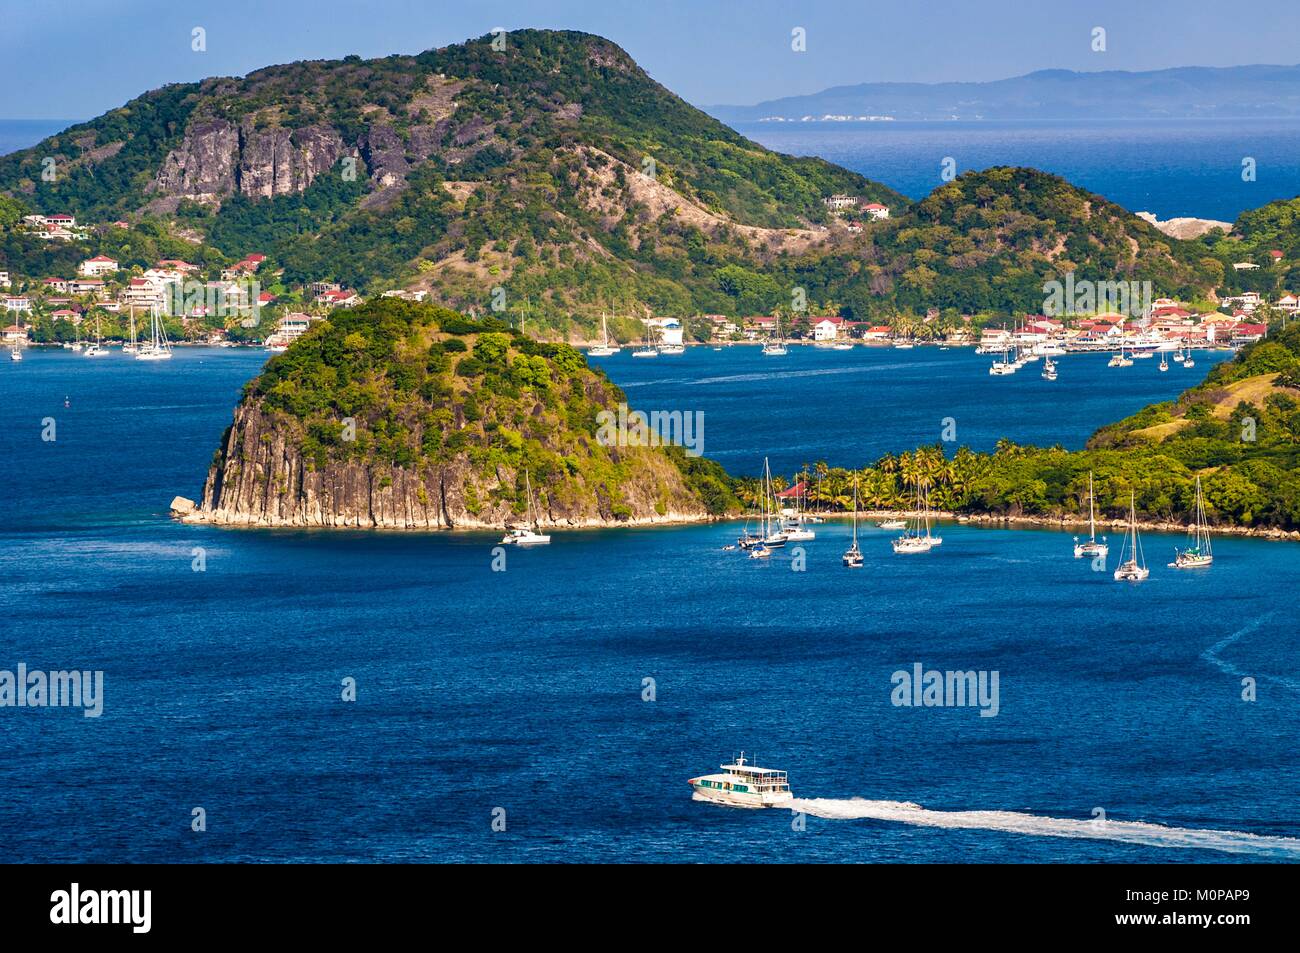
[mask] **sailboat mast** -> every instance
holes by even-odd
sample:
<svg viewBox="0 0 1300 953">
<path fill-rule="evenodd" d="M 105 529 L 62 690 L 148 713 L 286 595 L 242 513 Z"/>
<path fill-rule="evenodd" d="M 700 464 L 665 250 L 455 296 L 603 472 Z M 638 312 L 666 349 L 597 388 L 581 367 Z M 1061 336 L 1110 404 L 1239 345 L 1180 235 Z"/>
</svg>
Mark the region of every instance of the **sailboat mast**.
<svg viewBox="0 0 1300 953">
<path fill-rule="evenodd" d="M 1090 522 L 1090 541 L 1095 543 L 1095 499 L 1093 487 L 1093 475 L 1090 470 L 1089 481 Z"/>
</svg>

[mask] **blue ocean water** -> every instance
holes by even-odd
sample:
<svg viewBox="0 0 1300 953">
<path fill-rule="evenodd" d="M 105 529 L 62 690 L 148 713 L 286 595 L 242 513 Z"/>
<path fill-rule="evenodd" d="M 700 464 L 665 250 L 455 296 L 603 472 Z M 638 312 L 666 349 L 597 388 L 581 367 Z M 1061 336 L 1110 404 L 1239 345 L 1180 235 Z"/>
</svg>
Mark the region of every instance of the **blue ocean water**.
<svg viewBox="0 0 1300 953">
<path fill-rule="evenodd" d="M 848 525 L 822 524 L 800 573 L 788 552 L 763 565 L 721 550 L 734 525 L 563 533 L 546 549 L 508 553 L 506 572 L 491 571 L 493 535 L 233 531 L 173 524 L 164 513 L 173 493 L 193 495 L 244 383 L 265 359 L 259 352 L 185 349 L 164 366 L 40 351 L 0 370 L 0 668 L 104 670 L 105 712 L 0 708 L 0 860 L 98 861 L 416 860 L 687 861 L 1243 861 L 1298 857 L 1292 847 L 1239 836 L 1297 837 L 1297 610 L 1282 595 L 1300 583 L 1295 545 L 1222 537 L 1210 572 L 1178 574 L 1162 568 L 1175 539 L 1145 536 L 1153 577 L 1140 587 L 1123 586 L 1071 557 L 1066 534 L 943 526 L 944 546 L 925 557 L 894 557 L 881 530 L 864 529 L 865 570 L 840 568 Z M 708 439 L 738 449 L 758 417 L 780 417 L 783 430 L 750 435 L 751 450 L 785 454 L 779 438 L 824 445 L 829 460 L 851 451 L 846 434 L 877 430 L 875 416 L 839 413 L 864 386 L 861 375 L 822 374 L 819 400 L 773 402 L 804 377 L 765 383 L 710 406 Z M 738 812 L 691 801 L 686 782 L 742 750 L 789 771 L 796 795 L 818 800 L 801 831 L 786 811 Z M 871 402 L 881 418 L 921 403 L 929 420 L 963 387 L 967 402 L 996 398 L 997 386 L 971 353 L 945 352 L 947 374 L 888 373 Z M 927 668 L 999 671 L 999 710 L 894 707 L 891 674 L 920 662 Z M 628 390 L 689 407 L 705 360 L 724 378 L 759 360 L 741 350 L 692 352 L 670 373 L 667 358 L 610 367 Z M 874 819 L 900 800 L 938 811 L 995 811 L 962 830 Z M 1209 840 L 1239 852 L 1171 846 L 1187 834 L 1123 826 L 1132 821 L 1234 833 Z M 1105 399 L 1079 395 L 1093 417 L 1060 429 L 1067 444 L 1114 415 Z M 1114 839 L 1088 839 L 1043 818 L 1088 820 L 1103 808 Z M 872 361 L 871 353 L 793 351 L 790 363 Z M 921 367 L 942 352 L 919 350 L 880 357 Z M 1258 679 L 1258 701 L 1241 701 L 1241 677 Z M 1147 400 L 1174 386 L 1151 370 Z M 356 678 L 357 701 L 341 701 L 341 682 Z M 195 807 L 206 810 L 206 832 L 190 831 Z M 57 440 L 41 440 L 45 417 L 54 418 Z M 1061 383 L 1087 365 L 1064 360 Z"/>
<path fill-rule="evenodd" d="M 1232 221 L 1243 211 L 1300 195 L 1300 120 L 1099 121 L 790 123 L 740 123 L 737 130 L 770 148 L 787 154 L 816 155 L 887 184 L 916 200 L 940 186 L 943 159 L 952 157 L 958 173 L 998 165 L 1028 166 L 1055 173 L 1132 211 L 1152 211 L 1161 219 L 1186 216 Z M 1243 180 L 1243 159 L 1253 159 L 1254 180 Z"/>
<path fill-rule="evenodd" d="M 38 119 L 26 120 L 0 119 L 0 156 L 28 147 L 74 124 L 74 120 Z"/>
</svg>

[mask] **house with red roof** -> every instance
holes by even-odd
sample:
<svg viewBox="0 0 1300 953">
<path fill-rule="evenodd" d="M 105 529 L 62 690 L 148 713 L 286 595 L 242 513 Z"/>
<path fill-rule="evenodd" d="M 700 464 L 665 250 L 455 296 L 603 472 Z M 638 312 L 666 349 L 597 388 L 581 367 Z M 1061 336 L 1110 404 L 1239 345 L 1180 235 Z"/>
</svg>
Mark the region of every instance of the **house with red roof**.
<svg viewBox="0 0 1300 953">
<path fill-rule="evenodd" d="M 113 273 L 119 270 L 119 262 L 105 255 L 98 255 L 92 258 L 82 261 L 78 268 L 79 274 L 89 277 L 95 277 L 105 274 Z"/>
<path fill-rule="evenodd" d="M 869 203 L 861 206 L 862 212 L 877 220 L 884 220 L 889 218 L 889 208 L 883 204 L 877 203 Z"/>
</svg>

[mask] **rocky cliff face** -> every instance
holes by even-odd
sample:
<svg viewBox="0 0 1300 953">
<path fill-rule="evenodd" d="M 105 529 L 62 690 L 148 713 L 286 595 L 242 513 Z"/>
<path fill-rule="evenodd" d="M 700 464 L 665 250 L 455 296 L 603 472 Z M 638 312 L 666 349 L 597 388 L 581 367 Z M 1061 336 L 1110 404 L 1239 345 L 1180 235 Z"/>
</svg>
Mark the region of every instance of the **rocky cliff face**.
<svg viewBox="0 0 1300 953">
<path fill-rule="evenodd" d="M 278 127 L 258 129 L 248 122 L 238 126 L 226 120 L 210 120 L 192 123 L 180 146 L 168 154 L 148 190 L 162 197 L 192 199 L 212 203 L 237 192 L 252 197 L 269 197 L 304 191 L 317 176 L 335 167 L 343 155 L 359 156 L 357 148 L 346 145 L 337 131 L 328 126 L 310 126 L 292 130 Z"/>
<path fill-rule="evenodd" d="M 499 529 L 525 522 L 495 491 L 515 486 L 515 473 L 499 469 L 486 478 L 472 469 L 464 457 L 420 470 L 347 463 L 313 469 L 299 451 L 288 427 L 251 401 L 241 406 L 210 468 L 199 505 L 179 497 L 173 504 L 173 514 L 185 522 L 235 526 L 345 528 L 412 530 L 459 529 Z M 616 514 L 607 494 L 537 490 L 542 527 L 592 527 L 705 521 L 711 517 L 685 487 L 680 473 L 672 463 L 649 452 L 632 450 L 647 455 L 634 480 L 621 486 L 624 512 Z"/>
</svg>

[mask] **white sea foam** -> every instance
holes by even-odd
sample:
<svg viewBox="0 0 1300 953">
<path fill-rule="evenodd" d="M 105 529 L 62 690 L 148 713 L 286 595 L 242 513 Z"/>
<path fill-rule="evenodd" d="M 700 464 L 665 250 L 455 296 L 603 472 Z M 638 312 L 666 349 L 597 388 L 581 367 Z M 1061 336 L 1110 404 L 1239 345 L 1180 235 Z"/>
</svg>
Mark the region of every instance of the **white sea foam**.
<svg viewBox="0 0 1300 953">
<path fill-rule="evenodd" d="M 823 818 L 836 820 L 869 819 L 937 828 L 1002 831 L 1035 836 L 1107 840 L 1165 848 L 1197 848 L 1232 853 L 1250 853 L 1281 859 L 1300 860 L 1300 839 L 1257 835 L 1245 832 L 1171 827 L 1144 822 L 1091 819 L 1054 818 L 1007 811 L 930 811 L 913 802 L 854 799 L 795 799 L 791 804 L 792 810 Z"/>
</svg>

